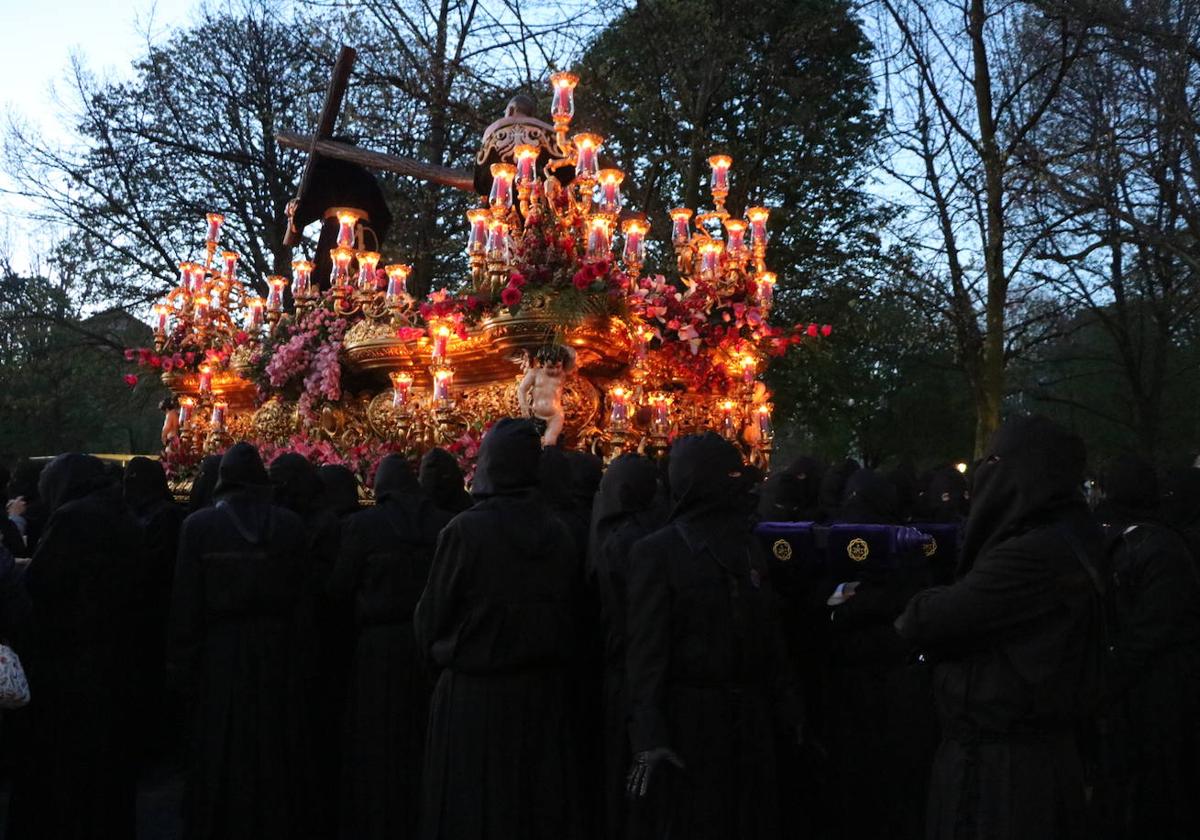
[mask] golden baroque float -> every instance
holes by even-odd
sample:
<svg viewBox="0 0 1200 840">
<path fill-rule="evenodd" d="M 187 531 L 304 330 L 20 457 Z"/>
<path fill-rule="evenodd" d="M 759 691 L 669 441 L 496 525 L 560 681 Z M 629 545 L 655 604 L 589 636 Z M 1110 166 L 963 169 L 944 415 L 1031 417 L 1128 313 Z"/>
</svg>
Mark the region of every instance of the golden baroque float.
<svg viewBox="0 0 1200 840">
<path fill-rule="evenodd" d="M 732 160 L 723 154 L 710 157 L 712 208 L 669 211 L 671 277 L 645 273 L 650 220 L 623 205 L 623 172 L 601 166 L 602 137 L 570 131 L 577 77 L 565 72 L 552 75 L 552 125 L 512 111 L 487 131 L 477 160 L 487 194 L 467 213 L 469 277 L 416 301 L 408 291 L 409 265 L 380 263 L 380 253 L 355 249 L 361 234 L 354 211 L 341 211 L 329 289 L 314 284 L 312 261 L 295 260 L 291 278 L 269 276 L 265 301 L 237 277 L 238 254 L 219 249 L 222 216 L 209 213 L 203 260 L 181 263 L 179 284 L 154 309 L 155 347 L 127 351 L 130 359 L 159 371 L 174 396 L 163 427 L 164 458 L 173 476 L 184 479 L 204 454 L 220 452 L 235 439 L 251 439 L 266 451 L 298 450 L 318 462 L 344 463 L 365 477 L 379 456 L 392 450 L 415 456 L 434 446 L 446 446 L 470 466 L 482 433 L 498 417 L 525 414 L 539 419 L 546 441 L 610 457 L 633 450 L 660 456 L 676 436 L 712 428 L 740 446 L 748 461 L 766 467 L 772 450 L 771 400 L 761 378 L 769 357 L 830 332 L 829 326 L 797 325 L 785 330 L 769 323 L 777 278 L 766 266 L 769 209 L 757 205 L 736 216 L 726 206 Z"/>
</svg>

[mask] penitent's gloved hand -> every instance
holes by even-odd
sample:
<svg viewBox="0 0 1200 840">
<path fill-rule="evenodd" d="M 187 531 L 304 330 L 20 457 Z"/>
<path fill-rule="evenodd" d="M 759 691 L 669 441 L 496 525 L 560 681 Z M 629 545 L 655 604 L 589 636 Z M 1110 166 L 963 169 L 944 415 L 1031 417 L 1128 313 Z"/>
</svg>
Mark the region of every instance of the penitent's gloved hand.
<svg viewBox="0 0 1200 840">
<path fill-rule="evenodd" d="M 680 769 L 684 769 L 684 763 L 674 751 L 666 747 L 660 747 L 637 753 L 627 776 L 627 795 L 631 798 L 641 798 L 646 795 L 652 777 L 665 760 Z"/>
</svg>

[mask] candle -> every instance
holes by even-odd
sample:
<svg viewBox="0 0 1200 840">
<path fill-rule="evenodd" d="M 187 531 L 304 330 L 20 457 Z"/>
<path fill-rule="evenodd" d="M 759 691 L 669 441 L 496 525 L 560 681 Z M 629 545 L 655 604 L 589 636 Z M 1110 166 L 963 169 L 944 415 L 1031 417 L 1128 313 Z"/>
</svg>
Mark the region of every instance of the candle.
<svg viewBox="0 0 1200 840">
<path fill-rule="evenodd" d="M 728 194 L 728 173 L 733 160 L 727 155 L 719 154 L 711 156 L 708 160 L 711 170 L 711 192 L 715 198 L 722 198 Z"/>
<path fill-rule="evenodd" d="M 343 286 L 349 284 L 349 266 L 354 257 L 354 251 L 349 247 L 339 246 L 331 250 L 331 254 L 334 267 L 334 285 Z"/>
<path fill-rule="evenodd" d="M 687 244 L 690 238 L 690 219 L 692 215 L 692 210 L 685 208 L 675 208 L 670 211 L 670 215 L 672 222 L 672 243 L 677 246 Z"/>
<path fill-rule="evenodd" d="M 203 395 L 211 393 L 212 377 L 212 371 L 211 366 L 204 364 L 199 367 L 198 392 Z"/>
<path fill-rule="evenodd" d="M 179 287 L 186 292 L 191 290 L 191 269 L 192 263 L 188 261 L 183 261 L 178 263 L 179 275 Z"/>
<path fill-rule="evenodd" d="M 391 264 L 385 267 L 387 278 L 386 300 L 388 304 L 396 304 L 403 301 L 407 293 L 407 280 L 411 272 L 411 266 L 404 264 Z"/>
<path fill-rule="evenodd" d="M 742 260 L 746 255 L 745 234 L 747 225 L 744 220 L 733 218 L 728 218 L 723 221 L 726 232 L 726 251 L 733 260 Z"/>
<path fill-rule="evenodd" d="M 756 374 L 757 366 L 757 360 L 751 354 L 745 354 L 740 357 L 739 362 L 741 369 L 743 382 L 747 384 L 753 383 Z"/>
<path fill-rule="evenodd" d="M 587 182 L 595 182 L 599 176 L 599 167 L 598 158 L 599 150 L 603 143 L 603 138 L 593 133 L 581 133 L 573 136 L 572 140 L 576 149 L 576 177 Z"/>
<path fill-rule="evenodd" d="M 433 328 L 433 347 L 432 356 L 434 360 L 442 360 L 446 358 L 448 353 L 448 344 L 451 333 L 450 328 L 444 323 Z"/>
<path fill-rule="evenodd" d="M 224 267 L 223 274 L 226 279 L 231 283 L 235 279 L 236 267 L 239 258 L 239 254 L 235 252 L 226 250 L 222 252 L 221 256 Z"/>
<path fill-rule="evenodd" d="M 762 272 L 757 279 L 757 291 L 758 301 L 760 305 L 765 307 L 772 305 L 774 294 L 774 288 L 777 281 L 776 273 L 770 272 Z"/>
<path fill-rule="evenodd" d="M 474 208 L 466 213 L 469 224 L 469 238 L 466 252 L 471 256 L 484 255 L 487 248 L 488 226 L 489 214 L 487 210 L 480 208 Z"/>
<path fill-rule="evenodd" d="M 492 260 L 507 263 L 509 259 L 509 244 L 508 223 L 494 220 L 489 225 L 488 229 L 487 246 L 488 258 Z"/>
<path fill-rule="evenodd" d="M 152 308 L 152 313 L 155 319 L 155 335 L 161 338 L 165 336 L 168 330 L 168 321 L 171 309 L 166 303 L 158 302 Z"/>
<path fill-rule="evenodd" d="M 765 404 L 760 404 L 757 409 L 757 422 L 760 441 L 765 442 L 769 441 L 773 436 L 771 409 L 769 405 Z"/>
<path fill-rule="evenodd" d="M 209 310 L 209 298 L 202 294 L 194 297 L 194 321 L 201 322 L 207 318 Z"/>
<path fill-rule="evenodd" d="M 179 427 L 182 432 L 189 424 L 193 416 L 196 403 L 194 398 L 185 396 L 179 399 L 179 414 L 178 412 Z"/>
<path fill-rule="evenodd" d="M 648 328 L 644 326 L 638 326 L 635 331 L 635 337 L 637 345 L 638 359 L 644 359 L 648 353 L 650 341 L 653 339 L 653 332 Z"/>
<path fill-rule="evenodd" d="M 358 286 L 361 291 L 368 292 L 376 291 L 378 287 L 376 276 L 376 267 L 380 258 L 380 253 L 363 251 L 357 254 L 359 271 L 358 280 Z"/>
<path fill-rule="evenodd" d="M 267 300 L 267 310 L 273 312 L 278 312 L 282 310 L 284 301 L 284 290 L 288 285 L 288 279 L 278 275 L 272 275 L 268 277 L 269 292 Z"/>
<path fill-rule="evenodd" d="M 723 249 L 723 243 L 707 238 L 699 247 L 701 258 L 700 270 L 702 277 L 710 281 L 716 278 L 720 255 Z"/>
<path fill-rule="evenodd" d="M 439 368 L 434 371 L 433 384 L 433 398 L 436 403 L 447 403 L 450 399 L 450 390 L 453 379 L 453 370 L 446 368 Z"/>
<path fill-rule="evenodd" d="M 623 258 L 626 264 L 639 266 L 644 262 L 645 252 L 645 236 L 650 226 L 640 218 L 632 218 L 626 220 L 622 225 L 622 231 L 624 238 Z"/>
<path fill-rule="evenodd" d="M 736 438 L 738 429 L 736 424 L 734 411 L 736 404 L 731 400 L 726 400 L 720 404 L 721 412 L 721 434 L 726 438 L 732 440 Z"/>
<path fill-rule="evenodd" d="M 339 229 L 337 244 L 338 248 L 344 248 L 348 249 L 353 248 L 355 241 L 355 227 L 358 221 L 357 215 L 351 212 L 343 211 L 337 214 Z"/>
<path fill-rule="evenodd" d="M 219 213 L 207 213 L 206 218 L 208 225 L 206 240 L 207 243 L 214 244 L 219 241 L 219 235 L 221 227 L 224 221 L 224 216 Z"/>
<path fill-rule="evenodd" d="M 201 294 L 205 291 L 206 271 L 201 263 L 189 263 L 190 267 L 191 281 L 190 286 L 193 294 Z"/>
<path fill-rule="evenodd" d="M 577 76 L 568 72 L 558 72 L 551 75 L 552 95 L 551 113 L 556 125 L 569 123 L 574 114 L 573 92 L 579 80 Z"/>
<path fill-rule="evenodd" d="M 491 165 L 490 170 L 493 179 L 489 199 L 489 203 L 494 213 L 503 216 L 513 205 L 512 185 L 516 174 L 516 168 L 512 164 L 497 163 Z"/>
<path fill-rule="evenodd" d="M 539 147 L 527 144 L 520 144 L 515 147 L 513 152 L 516 163 L 516 182 L 519 188 L 526 189 L 532 186 L 536 178 L 535 166 L 539 153 Z"/>
<path fill-rule="evenodd" d="M 747 210 L 746 215 L 750 225 L 750 244 L 756 253 L 761 254 L 765 249 L 768 241 L 767 222 L 769 215 L 769 210 L 764 207 L 752 207 Z"/>
<path fill-rule="evenodd" d="M 413 378 L 410 374 L 403 372 L 393 372 L 389 374 L 393 388 L 393 408 L 397 409 L 401 409 L 405 407 L 407 403 L 410 389 L 413 382 Z"/>
<path fill-rule="evenodd" d="M 210 420 L 210 424 L 213 431 L 220 432 L 225 431 L 226 416 L 228 405 L 226 401 L 214 401 Z"/>
<path fill-rule="evenodd" d="M 610 425 L 614 431 L 624 431 L 628 418 L 628 392 L 625 388 L 618 386 L 612 389 L 610 393 L 611 408 Z"/>
<path fill-rule="evenodd" d="M 298 299 L 306 296 L 310 288 L 311 280 L 311 274 L 314 268 L 313 263 L 307 260 L 300 259 L 292 262 L 293 278 L 292 288 L 294 297 Z"/>
<path fill-rule="evenodd" d="M 586 259 L 591 262 L 600 262 L 609 258 L 611 245 L 611 220 L 603 216 L 595 216 L 590 219 L 587 238 Z"/>
<path fill-rule="evenodd" d="M 599 172 L 601 195 L 599 206 L 600 212 L 615 215 L 620 212 L 622 202 L 620 189 L 624 176 L 621 171 L 613 168 L 606 168 Z"/>
<path fill-rule="evenodd" d="M 261 328 L 264 321 L 264 299 L 258 296 L 252 296 L 247 299 L 246 328 L 248 332 L 253 332 Z"/>
<path fill-rule="evenodd" d="M 653 433 L 660 436 L 666 436 L 669 432 L 670 427 L 669 406 L 669 398 L 663 394 L 654 394 L 649 397 L 651 412 L 651 425 Z"/>
</svg>

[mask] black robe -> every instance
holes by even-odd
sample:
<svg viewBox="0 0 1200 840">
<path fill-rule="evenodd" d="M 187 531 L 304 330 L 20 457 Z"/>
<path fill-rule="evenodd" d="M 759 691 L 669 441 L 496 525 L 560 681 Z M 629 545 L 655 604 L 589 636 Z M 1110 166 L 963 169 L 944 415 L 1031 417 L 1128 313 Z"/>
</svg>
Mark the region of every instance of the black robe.
<svg viewBox="0 0 1200 840">
<path fill-rule="evenodd" d="M 943 734 L 931 777 L 927 833 L 929 840 L 1047 840 L 1085 836 L 1085 786 L 1074 733 L 1088 712 L 1099 669 L 1101 592 L 1098 587 L 1099 535 L 1083 503 L 1081 490 L 1085 457 L 1082 441 L 1041 417 L 1006 422 L 989 443 L 988 457 L 978 470 L 958 582 L 917 594 L 895 625 L 903 637 L 923 649 L 934 664 L 933 681 Z"/>
<path fill-rule="evenodd" d="M 578 590 L 581 583 L 574 542 L 564 526 L 549 511 L 536 491 L 540 445 L 539 435 L 528 421 L 507 419 L 496 424 L 483 439 L 473 490 L 480 502 L 451 521 L 440 535 L 429 581 L 416 609 L 414 627 L 420 651 L 440 672 L 432 699 L 425 766 L 421 837 L 431 840 L 478 840 L 500 838 L 531 840 L 573 840 L 581 835 L 574 727 L 571 715 L 571 668 L 576 656 Z"/>
<path fill-rule="evenodd" d="M 630 556 L 633 545 L 658 527 L 658 519 L 651 510 L 657 488 L 657 469 L 653 462 L 639 456 L 626 454 L 615 459 L 604 474 L 596 500 L 589 566 L 589 580 L 599 597 L 601 626 L 604 632 L 603 671 L 604 758 L 603 762 L 604 836 L 613 840 L 625 838 L 627 830 L 627 810 L 625 790 L 625 775 L 632 761 L 628 735 L 628 700 L 625 686 L 627 602 Z"/>
<path fill-rule="evenodd" d="M 455 515 L 471 507 L 473 502 L 465 487 L 464 476 L 454 456 L 446 450 L 436 447 L 425 453 L 420 462 L 418 480 L 421 488 L 439 509 Z"/>
<path fill-rule="evenodd" d="M 188 516 L 182 530 L 172 603 L 169 668 L 191 701 L 190 769 L 184 805 L 184 837 L 205 840 L 220 838 L 304 838 L 311 834 L 310 739 L 305 701 L 309 690 L 304 639 L 307 551 L 303 522 L 293 513 L 268 502 L 267 477 L 256 452 L 246 444 L 236 444 L 222 459 L 215 506 Z"/>
<path fill-rule="evenodd" d="M 432 684 L 417 651 L 413 628 L 413 614 L 429 574 L 438 535 L 451 518 L 422 494 L 404 459 L 392 454 L 381 461 L 375 478 L 376 507 L 355 514 L 346 522 L 339 557 L 331 583 L 334 593 L 353 602 L 357 633 L 350 676 L 343 752 L 341 836 L 345 840 L 399 840 L 417 835 L 420 779 Z"/>
<path fill-rule="evenodd" d="M 706 840 L 775 837 L 778 831 L 775 754 L 777 727 L 794 732 L 801 722 L 761 544 L 752 535 L 736 474 L 743 469 L 740 455 L 725 441 L 712 433 L 675 442 L 670 458 L 670 484 L 675 506 L 670 524 L 633 545 L 628 588 L 627 683 L 631 709 L 630 743 L 634 753 L 671 747 L 687 766 L 682 771 L 665 764 L 655 772 L 647 799 L 637 807 L 637 821 L 650 835 Z"/>
<path fill-rule="evenodd" d="M 102 462 L 89 456 L 70 454 L 57 457 L 43 471 L 39 493 L 50 514 L 25 579 L 32 605 L 32 622 L 24 649 L 18 651 L 26 670 L 32 698 L 28 708 L 5 714 L 5 723 L 26 730 L 16 767 L 6 838 L 102 838 L 132 838 L 135 833 L 135 751 L 131 749 L 131 709 L 135 695 L 133 606 L 137 591 L 142 547 L 139 530 L 120 502 L 120 492 L 104 474 Z"/>
</svg>

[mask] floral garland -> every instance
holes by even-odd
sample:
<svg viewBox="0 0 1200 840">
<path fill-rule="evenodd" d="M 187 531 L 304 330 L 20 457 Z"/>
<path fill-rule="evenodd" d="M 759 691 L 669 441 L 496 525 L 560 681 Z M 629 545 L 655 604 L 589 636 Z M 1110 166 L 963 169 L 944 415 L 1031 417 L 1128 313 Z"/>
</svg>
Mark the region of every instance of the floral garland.
<svg viewBox="0 0 1200 840">
<path fill-rule="evenodd" d="M 271 390 L 298 393 L 298 409 L 302 417 L 311 422 L 317 420 L 322 405 L 340 400 L 342 373 L 339 357 L 344 337 L 350 325 L 346 319 L 335 314 L 330 306 L 318 306 L 297 320 L 285 320 L 264 339 L 251 361 L 251 376 L 263 397 Z"/>
</svg>

